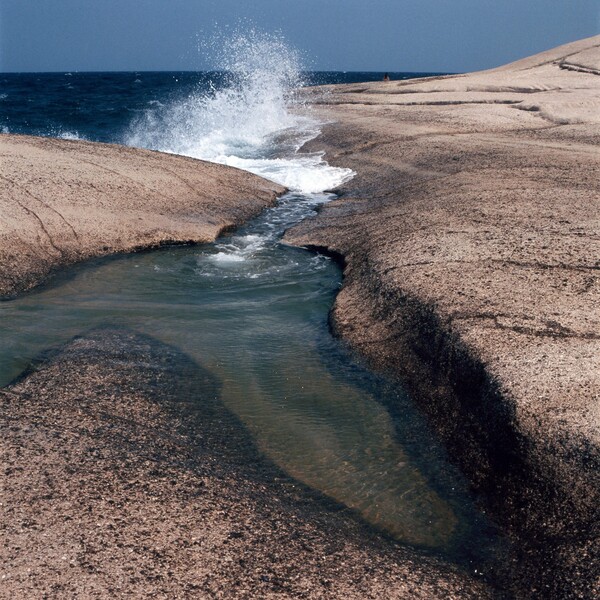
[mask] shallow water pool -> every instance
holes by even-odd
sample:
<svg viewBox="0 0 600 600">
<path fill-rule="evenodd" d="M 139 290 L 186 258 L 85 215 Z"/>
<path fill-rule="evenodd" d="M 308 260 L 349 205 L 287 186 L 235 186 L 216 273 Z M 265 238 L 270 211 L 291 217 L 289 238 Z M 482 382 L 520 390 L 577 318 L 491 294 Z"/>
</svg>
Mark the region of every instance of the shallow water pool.
<svg viewBox="0 0 600 600">
<path fill-rule="evenodd" d="M 311 214 L 318 205 L 331 199 L 329 194 L 289 194 L 245 227 L 206 246 L 178 247 L 125 256 L 74 268 L 46 287 L 16 300 L 0 303 L 0 384 L 5 385 L 27 367 L 39 352 L 92 328 L 105 325 L 129 327 L 178 347 L 221 380 L 223 404 L 245 424 L 262 452 L 292 476 L 358 512 L 367 521 L 405 543 L 453 553 L 487 533 L 459 479 L 404 392 L 361 368 L 328 330 L 328 314 L 342 279 L 338 266 L 326 257 L 279 243 L 286 228 Z M 387 407 L 393 405 L 399 417 L 393 418 Z"/>
</svg>

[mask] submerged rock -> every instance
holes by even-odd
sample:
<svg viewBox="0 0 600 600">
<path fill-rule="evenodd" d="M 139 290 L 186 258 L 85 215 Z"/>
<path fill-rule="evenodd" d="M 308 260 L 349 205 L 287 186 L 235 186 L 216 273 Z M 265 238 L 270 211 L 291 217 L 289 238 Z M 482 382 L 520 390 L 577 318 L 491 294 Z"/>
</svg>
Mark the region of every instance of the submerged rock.
<svg viewBox="0 0 600 600">
<path fill-rule="evenodd" d="M 494 596 L 485 585 L 443 560 L 403 547 L 378 535 L 346 510 L 289 478 L 259 454 L 243 426 L 221 405 L 219 381 L 176 349 L 140 334 L 110 330 L 95 330 L 47 356 L 10 387 L 0 391 L 0 448 L 4 472 L 0 489 L 2 542 L 0 553 L 2 596 L 23 598 L 126 597 L 319 598 L 486 598 Z"/>
</svg>

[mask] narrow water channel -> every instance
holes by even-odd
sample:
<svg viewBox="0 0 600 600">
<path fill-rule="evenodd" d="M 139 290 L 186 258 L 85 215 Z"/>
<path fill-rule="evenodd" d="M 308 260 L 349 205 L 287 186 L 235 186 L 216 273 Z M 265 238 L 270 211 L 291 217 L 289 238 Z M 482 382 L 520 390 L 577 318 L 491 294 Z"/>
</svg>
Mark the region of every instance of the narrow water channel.
<svg viewBox="0 0 600 600">
<path fill-rule="evenodd" d="M 92 328 L 105 325 L 129 327 L 177 346 L 217 376 L 222 383 L 222 402 L 246 425 L 262 451 L 289 474 L 360 513 L 364 519 L 403 542 L 448 552 L 481 535 L 476 514 L 459 478 L 402 391 L 381 381 L 356 364 L 327 328 L 328 313 L 341 283 L 341 271 L 329 258 L 280 244 L 280 237 L 289 226 L 314 213 L 316 206 L 331 199 L 332 195 L 290 193 L 248 225 L 208 246 L 176 247 L 100 261 L 95 264 L 75 267 L 46 287 L 13 301 L 0 303 L 0 385 L 5 385 L 24 370 L 38 354 Z M 401 423 L 386 409 L 391 401 L 402 409 Z"/>
<path fill-rule="evenodd" d="M 329 167 L 319 154 L 299 154 L 303 142 L 318 135 L 320 124 L 308 115 L 288 110 L 289 90 L 298 84 L 298 62 L 277 44 L 252 40 L 251 47 L 230 70 L 238 69 L 238 79 L 215 82 L 213 75 L 152 74 L 20 75 L 3 83 L 12 102 L 8 121 L 16 133 L 40 133 L 29 124 L 47 123 L 47 134 L 123 143 L 206 159 L 246 169 L 278 182 L 292 190 L 248 225 L 212 244 L 193 247 L 173 247 L 97 261 L 73 267 L 46 286 L 15 300 L 0 303 L 0 386 L 21 374 L 40 353 L 98 326 L 128 327 L 180 348 L 220 380 L 224 409 L 234 412 L 249 431 L 261 451 L 287 473 L 350 508 L 374 526 L 402 542 L 454 556 L 478 569 L 495 543 L 493 532 L 474 506 L 465 485 L 403 390 L 366 371 L 328 330 L 328 315 L 343 277 L 338 266 L 327 257 L 279 243 L 285 229 L 312 215 L 318 206 L 334 197 L 326 192 L 351 177 L 351 171 Z M 35 111 L 27 104 L 31 89 L 37 90 Z M 180 90 L 180 77 L 191 87 Z"/>
</svg>

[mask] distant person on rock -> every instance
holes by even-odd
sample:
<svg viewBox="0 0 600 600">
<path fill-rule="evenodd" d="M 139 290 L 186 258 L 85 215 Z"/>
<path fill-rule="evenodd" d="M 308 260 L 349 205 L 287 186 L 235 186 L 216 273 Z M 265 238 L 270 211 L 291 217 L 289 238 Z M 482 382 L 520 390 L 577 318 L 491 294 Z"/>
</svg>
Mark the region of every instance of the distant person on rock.
<svg viewBox="0 0 600 600">
<path fill-rule="evenodd" d="M 388 73 L 385 73 L 383 79 L 383 81 L 387 81 L 386 82 L 390 81 L 390 78 Z"/>
</svg>

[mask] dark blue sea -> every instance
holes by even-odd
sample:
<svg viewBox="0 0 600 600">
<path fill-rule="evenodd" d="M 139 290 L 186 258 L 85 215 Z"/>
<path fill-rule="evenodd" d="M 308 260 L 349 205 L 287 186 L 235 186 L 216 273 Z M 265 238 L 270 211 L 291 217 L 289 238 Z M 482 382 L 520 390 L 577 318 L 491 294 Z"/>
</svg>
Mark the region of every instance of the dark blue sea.
<svg viewBox="0 0 600 600">
<path fill-rule="evenodd" d="M 36 135 L 116 143 L 127 143 L 131 132 L 131 126 L 142 113 L 149 115 L 160 112 L 161 107 L 176 105 L 190 98 L 216 91 L 231 83 L 231 74 L 224 72 L 107 72 L 75 73 L 0 73 L 0 132 Z M 298 76 L 299 85 L 317 85 L 337 83 L 350 83 L 382 80 L 384 72 L 304 72 Z M 390 73 L 391 79 L 404 79 L 428 75 L 424 73 Z"/>
</svg>

